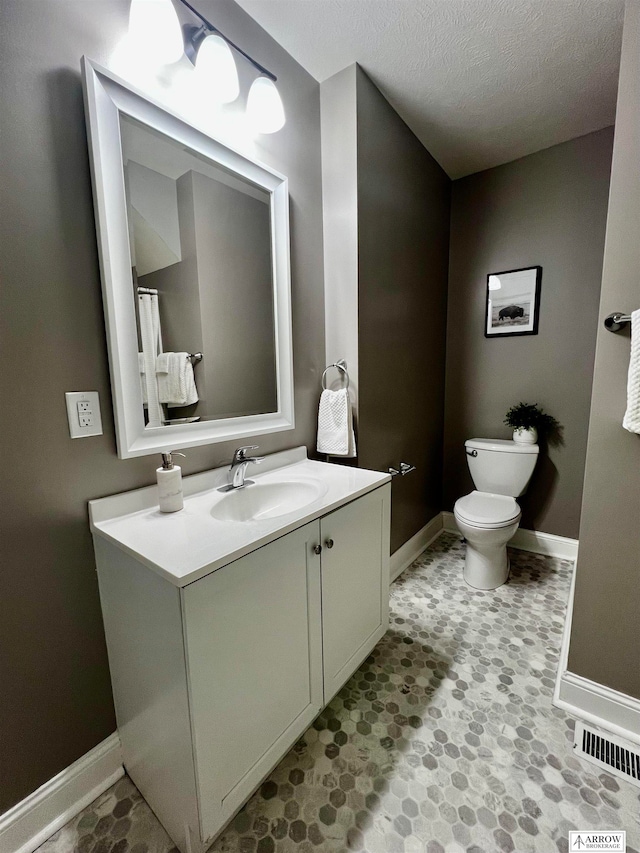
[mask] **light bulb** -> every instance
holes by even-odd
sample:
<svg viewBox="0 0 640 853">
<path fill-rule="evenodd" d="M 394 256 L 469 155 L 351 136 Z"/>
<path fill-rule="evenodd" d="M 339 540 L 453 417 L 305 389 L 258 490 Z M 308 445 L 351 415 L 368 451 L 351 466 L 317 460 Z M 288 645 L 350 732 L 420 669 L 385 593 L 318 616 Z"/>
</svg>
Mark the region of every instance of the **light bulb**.
<svg viewBox="0 0 640 853">
<path fill-rule="evenodd" d="M 149 61 L 158 64 L 168 64 L 178 61 L 183 53 L 184 45 L 179 21 L 171 0 L 131 0 L 129 19 L 129 38 L 132 45 Z"/>
<path fill-rule="evenodd" d="M 252 126 L 260 133 L 272 133 L 281 129 L 285 122 L 285 113 L 283 104 L 276 86 L 272 80 L 264 76 L 259 76 L 254 81 L 250 89 L 247 102 L 247 116 Z"/>
<path fill-rule="evenodd" d="M 204 40 L 199 47 L 195 63 L 195 71 L 197 84 L 206 95 L 219 103 L 228 103 L 235 100 L 239 93 L 239 83 L 236 65 L 230 49 L 224 39 L 217 35 L 211 33 Z"/>
</svg>

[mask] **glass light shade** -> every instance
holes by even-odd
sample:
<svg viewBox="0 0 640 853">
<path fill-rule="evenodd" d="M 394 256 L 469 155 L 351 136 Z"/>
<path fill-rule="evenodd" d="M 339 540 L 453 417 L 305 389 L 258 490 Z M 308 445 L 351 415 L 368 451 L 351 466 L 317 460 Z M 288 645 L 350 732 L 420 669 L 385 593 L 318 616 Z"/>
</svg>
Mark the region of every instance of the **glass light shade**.
<svg viewBox="0 0 640 853">
<path fill-rule="evenodd" d="M 179 20 L 171 0 L 131 0 L 129 19 L 129 38 L 131 43 L 147 60 L 160 64 L 168 64 L 179 61 L 183 53 L 184 45 Z"/>
<path fill-rule="evenodd" d="M 212 34 L 207 36 L 199 47 L 195 63 L 195 72 L 198 85 L 210 97 L 218 103 L 228 103 L 235 100 L 239 93 L 239 83 L 236 65 L 230 49 L 226 42 L 218 35 Z"/>
<path fill-rule="evenodd" d="M 264 76 L 260 76 L 254 80 L 249 92 L 247 103 L 247 116 L 252 126 L 260 133 L 272 133 L 281 129 L 285 123 L 285 113 L 283 104 L 276 86 L 272 80 Z"/>
</svg>

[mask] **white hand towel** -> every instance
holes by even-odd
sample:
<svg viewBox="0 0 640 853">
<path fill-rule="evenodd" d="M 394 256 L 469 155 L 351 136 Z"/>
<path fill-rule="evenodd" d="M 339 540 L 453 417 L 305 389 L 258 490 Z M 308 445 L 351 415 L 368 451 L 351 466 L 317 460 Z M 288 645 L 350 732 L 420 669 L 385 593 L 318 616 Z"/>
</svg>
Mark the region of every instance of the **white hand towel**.
<svg viewBox="0 0 640 853">
<path fill-rule="evenodd" d="M 622 426 L 630 432 L 640 434 L 640 309 L 631 313 L 631 351 L 627 387 L 627 407 Z"/>
<path fill-rule="evenodd" d="M 184 352 L 174 353 L 169 352 L 158 355 L 156 362 L 156 370 L 159 398 L 161 402 L 171 407 L 179 407 L 189 405 L 198 401 L 198 396 L 192 364 L 188 353 Z"/>
<path fill-rule="evenodd" d="M 320 400 L 318 415 L 317 452 L 334 456 L 355 457 L 356 451 L 352 411 L 348 390 L 344 388 L 337 391 L 329 390 L 323 390 Z"/>
</svg>

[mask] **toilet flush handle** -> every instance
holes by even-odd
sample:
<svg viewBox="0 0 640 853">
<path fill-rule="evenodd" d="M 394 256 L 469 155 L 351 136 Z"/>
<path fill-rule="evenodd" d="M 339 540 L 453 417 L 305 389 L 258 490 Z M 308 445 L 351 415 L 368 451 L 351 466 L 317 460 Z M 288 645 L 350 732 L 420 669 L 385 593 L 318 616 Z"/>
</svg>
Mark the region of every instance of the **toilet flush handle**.
<svg viewBox="0 0 640 853">
<path fill-rule="evenodd" d="M 478 453 L 479 452 L 475 449 L 471 450 L 466 449 L 466 454 L 472 457 L 477 457 Z"/>
</svg>

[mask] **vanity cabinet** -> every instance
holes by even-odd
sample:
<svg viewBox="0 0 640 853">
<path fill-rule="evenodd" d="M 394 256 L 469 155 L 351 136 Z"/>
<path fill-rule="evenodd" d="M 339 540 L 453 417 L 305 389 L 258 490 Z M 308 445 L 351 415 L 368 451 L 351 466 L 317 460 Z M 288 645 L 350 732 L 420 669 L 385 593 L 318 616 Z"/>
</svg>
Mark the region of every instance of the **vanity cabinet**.
<svg viewBox="0 0 640 853">
<path fill-rule="evenodd" d="M 365 658 L 388 628 L 388 603 L 390 486 L 386 483 L 183 586 L 176 586 L 114 543 L 98 535 L 94 537 L 101 596 L 118 724 L 126 769 L 182 853 L 202 853 Z"/>
</svg>

